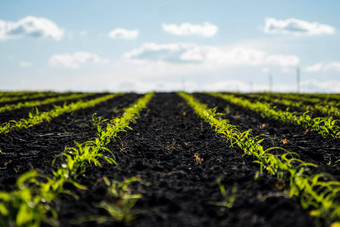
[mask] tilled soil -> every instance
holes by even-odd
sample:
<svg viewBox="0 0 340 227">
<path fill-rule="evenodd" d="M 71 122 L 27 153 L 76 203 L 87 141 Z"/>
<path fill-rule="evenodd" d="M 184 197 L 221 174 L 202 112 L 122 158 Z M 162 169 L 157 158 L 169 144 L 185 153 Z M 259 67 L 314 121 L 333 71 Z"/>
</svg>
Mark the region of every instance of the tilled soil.
<svg viewBox="0 0 340 227">
<path fill-rule="evenodd" d="M 10 120 L 19 120 L 23 118 L 28 118 L 30 111 L 32 114 L 36 114 L 36 108 L 34 107 L 25 107 L 27 108 L 22 108 L 11 111 L 7 111 L 2 113 L 0 113 L 0 125 L 3 123 L 7 122 Z M 44 112 L 49 111 L 55 108 L 55 106 L 63 106 L 65 102 L 67 104 L 68 104 L 72 102 L 76 102 L 80 100 L 82 100 L 86 101 L 100 97 L 106 95 L 105 93 L 100 93 L 92 95 L 86 96 L 80 99 L 73 99 L 62 101 L 56 102 L 49 104 L 37 106 L 37 108 L 40 112 Z"/>
<path fill-rule="evenodd" d="M 102 167 L 93 167 L 80 179 L 80 183 L 88 187 L 86 191 L 79 192 L 79 201 L 69 196 L 63 196 L 58 208 L 61 226 L 72 226 L 71 222 L 95 216 L 107 215 L 105 211 L 98 208 L 97 204 L 101 201 L 110 199 L 105 193 L 107 188 L 102 179 L 106 175 L 110 180 L 122 180 L 136 175 L 149 184 L 134 185 L 134 193 L 141 193 L 142 197 L 138 202 L 135 208 L 143 212 L 128 226 L 313 226 L 314 222 L 307 211 L 303 210 L 297 200 L 289 198 L 282 192 L 283 188 L 277 186 L 280 181 L 274 177 L 267 175 L 261 175 L 257 180 L 253 179 L 260 168 L 250 160 L 242 157 L 242 152 L 230 148 L 224 139 L 215 133 L 209 125 L 197 117 L 193 111 L 176 93 L 157 93 L 148 105 L 148 109 L 142 113 L 136 124 L 131 125 L 133 129 L 119 135 L 119 139 L 108 147 L 114 152 L 118 166 L 106 164 Z M 237 185 L 236 201 L 231 208 L 224 208 L 211 204 L 223 200 L 216 181 L 217 177 L 222 177 L 222 182 L 230 195 L 233 185 Z M 112 226 L 112 223 L 98 224 L 94 222 L 84 222 L 79 226 Z M 201 164 L 195 159 L 195 153 L 201 160 Z"/>
<path fill-rule="evenodd" d="M 252 102 L 257 102 L 255 101 L 263 102 L 271 104 L 272 108 L 283 111 L 286 111 L 288 107 L 289 107 L 289 112 L 297 112 L 295 113 L 301 115 L 307 111 L 307 109 L 302 107 L 289 106 L 282 104 L 276 101 L 270 100 L 261 99 L 261 97 L 253 97 L 243 94 L 241 94 L 237 96 L 243 98 L 247 99 Z M 317 110 L 313 110 L 308 113 L 311 117 L 329 117 L 329 115 L 325 113 L 323 113 Z M 312 103 L 313 104 L 310 104 L 304 103 L 304 104 L 314 106 L 312 105 L 316 105 Z M 333 117 L 336 119 L 339 117 Z"/>
<path fill-rule="evenodd" d="M 53 98 L 61 95 L 66 95 L 64 96 L 69 95 L 73 93 L 59 93 L 61 94 L 55 93 L 57 94 L 52 94 L 41 97 L 35 98 L 20 99 L 12 101 L 0 102 L 0 107 L 7 105 L 20 103 L 21 102 L 39 101 L 49 98 Z M 1 96 L 0 98 L 2 98 Z"/>
<path fill-rule="evenodd" d="M 5 190 L 7 191 L 15 189 L 15 181 L 20 174 L 31 169 L 35 169 L 45 173 L 50 173 L 52 160 L 58 155 L 63 152 L 65 147 L 74 145 L 73 141 L 82 142 L 93 139 L 96 135 L 96 130 L 92 124 L 92 114 L 96 113 L 100 116 L 110 119 L 115 116 L 121 114 L 121 109 L 134 102 L 140 95 L 129 93 L 131 94 L 119 96 L 90 108 L 83 109 L 69 114 L 62 115 L 54 119 L 49 122 L 45 122 L 26 129 L 14 130 L 7 134 L 0 135 L 0 149 L 3 153 L 0 153 L 0 190 Z"/>
<path fill-rule="evenodd" d="M 218 107 L 218 112 L 226 113 L 226 117 L 229 121 L 230 124 L 238 126 L 241 131 L 252 130 L 254 136 L 263 134 L 270 138 L 264 142 L 264 146 L 270 147 L 274 145 L 270 142 L 273 141 L 275 146 L 279 146 L 284 148 L 289 151 L 293 151 L 299 154 L 302 161 L 311 162 L 317 164 L 319 168 L 312 168 L 311 171 L 315 173 L 322 172 L 330 173 L 333 176 L 330 178 L 340 179 L 340 165 L 334 162 L 340 159 L 340 143 L 339 139 L 335 139 L 330 137 L 324 138 L 318 133 L 311 131 L 307 131 L 303 127 L 269 118 L 248 109 L 232 104 L 227 101 L 220 98 L 213 97 L 206 94 L 195 94 L 196 97 L 203 103 L 207 104 L 209 108 Z"/>
</svg>

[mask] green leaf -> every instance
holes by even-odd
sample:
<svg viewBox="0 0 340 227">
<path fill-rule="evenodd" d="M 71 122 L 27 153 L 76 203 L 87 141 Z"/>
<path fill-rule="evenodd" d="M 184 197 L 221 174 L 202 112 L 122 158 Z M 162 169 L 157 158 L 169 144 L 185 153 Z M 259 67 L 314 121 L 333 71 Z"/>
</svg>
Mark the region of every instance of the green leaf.
<svg viewBox="0 0 340 227">
<path fill-rule="evenodd" d="M 17 187 L 22 188 L 25 183 L 27 183 L 27 181 L 33 178 L 39 177 L 38 176 L 38 172 L 36 171 L 29 171 L 21 175 L 18 179 L 16 183 Z M 33 181 L 35 181 L 34 179 Z"/>
<path fill-rule="evenodd" d="M 6 202 L 10 200 L 10 194 L 6 192 L 0 192 L 0 200 L 1 200 Z"/>
<path fill-rule="evenodd" d="M 0 203 L 0 214 L 3 216 L 7 216 L 9 214 L 8 210 L 5 205 L 6 204 Z"/>
<path fill-rule="evenodd" d="M 19 209 L 19 211 L 16 218 L 16 225 L 19 226 L 26 224 L 30 221 L 34 219 L 33 214 L 29 207 L 25 204 L 22 204 Z"/>
</svg>

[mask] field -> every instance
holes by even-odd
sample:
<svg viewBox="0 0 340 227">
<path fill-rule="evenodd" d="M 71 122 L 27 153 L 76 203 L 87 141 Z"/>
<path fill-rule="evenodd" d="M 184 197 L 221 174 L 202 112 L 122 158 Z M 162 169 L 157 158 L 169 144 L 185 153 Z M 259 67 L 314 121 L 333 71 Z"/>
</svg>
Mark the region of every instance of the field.
<svg viewBox="0 0 340 227">
<path fill-rule="evenodd" d="M 146 94 L 124 93 L 111 94 L 107 93 L 7 92 L 0 92 L 0 226 L 209 226 L 340 226 L 340 94 L 220 93 L 150 93 Z"/>
</svg>

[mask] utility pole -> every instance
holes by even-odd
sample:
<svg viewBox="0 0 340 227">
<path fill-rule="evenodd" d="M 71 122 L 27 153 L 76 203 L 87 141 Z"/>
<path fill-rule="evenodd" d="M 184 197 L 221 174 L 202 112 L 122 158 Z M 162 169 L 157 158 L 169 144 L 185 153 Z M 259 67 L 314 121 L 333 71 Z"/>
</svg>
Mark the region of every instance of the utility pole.
<svg viewBox="0 0 340 227">
<path fill-rule="evenodd" d="M 301 68 L 297 67 L 297 76 L 296 74 L 297 78 L 297 93 L 300 93 L 300 69 Z"/>
<path fill-rule="evenodd" d="M 269 75 L 269 92 L 272 92 L 273 90 L 273 77 L 270 73 Z"/>
</svg>

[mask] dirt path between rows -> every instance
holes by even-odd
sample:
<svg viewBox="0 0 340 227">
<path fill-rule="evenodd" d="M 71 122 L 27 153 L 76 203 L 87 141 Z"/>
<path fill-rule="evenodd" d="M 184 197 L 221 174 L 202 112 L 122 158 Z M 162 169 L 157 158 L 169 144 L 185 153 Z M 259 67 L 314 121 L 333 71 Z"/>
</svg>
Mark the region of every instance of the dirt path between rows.
<svg viewBox="0 0 340 227">
<path fill-rule="evenodd" d="M 311 162 L 316 164 L 320 167 L 311 170 L 315 173 L 322 172 L 330 173 L 335 179 L 340 180 L 340 163 L 336 164 L 335 162 L 340 159 L 340 139 L 324 138 L 316 132 L 308 131 L 300 126 L 269 118 L 248 109 L 230 103 L 225 100 L 200 93 L 195 95 L 201 102 L 207 104 L 209 108 L 218 107 L 218 112 L 225 113 L 225 117 L 229 120 L 230 124 L 238 126 L 242 132 L 251 128 L 254 136 L 264 134 L 271 139 L 264 142 L 265 147 L 273 146 L 272 141 L 274 142 L 274 146 L 282 147 L 289 151 L 293 151 L 299 154 L 301 159 L 307 162 Z M 226 113 L 226 106 L 228 110 Z"/>
<path fill-rule="evenodd" d="M 70 222 L 77 219 L 97 215 L 104 215 L 106 211 L 96 208 L 96 204 L 103 200 L 107 200 L 106 187 L 101 178 L 106 175 L 109 179 L 121 180 L 134 176 L 138 176 L 151 185 L 147 186 L 141 185 L 134 187 L 135 191 L 142 194 L 142 198 L 135 207 L 145 212 L 127 226 L 276 226 L 313 226 L 314 222 L 307 211 L 302 210 L 297 200 L 288 198 L 281 190 L 276 187 L 277 179 L 267 175 L 260 176 L 258 180 L 253 180 L 258 168 L 249 160 L 242 158 L 240 153 L 228 147 L 224 139 L 217 135 L 211 127 L 196 116 L 193 111 L 176 93 L 158 93 L 150 102 L 147 109 L 141 115 L 136 124 L 132 125 L 133 129 L 119 135 L 120 139 L 109 147 L 115 154 L 119 166 L 105 164 L 102 168 L 93 166 L 79 182 L 88 187 L 87 191 L 79 192 L 80 196 L 79 201 L 63 195 L 59 210 L 61 226 L 72 226 Z M 223 177 L 222 181 L 229 194 L 233 185 L 237 184 L 236 202 L 232 208 L 220 208 L 210 203 L 223 200 L 216 182 L 216 177 Z M 87 222 L 79 226 L 99 226 L 94 222 Z M 199 164 L 195 158 L 195 153 L 203 160 Z M 100 224 L 101 226 L 112 226 L 112 224 Z"/>
<path fill-rule="evenodd" d="M 22 108 L 11 111 L 7 111 L 2 113 L 0 113 L 0 125 L 11 120 L 19 120 L 23 118 L 25 119 L 28 118 L 30 112 L 36 115 L 36 111 L 35 107 L 25 107 L 27 108 Z M 82 98 L 73 99 L 62 101 L 60 101 L 49 104 L 37 106 L 37 110 L 38 109 L 40 113 L 49 111 L 55 108 L 55 106 L 62 106 L 65 104 L 63 103 L 69 104 L 73 102 L 76 102 L 80 100 L 86 101 L 100 97 L 106 95 L 103 93 L 97 93 L 97 94 L 86 96 Z"/>
<path fill-rule="evenodd" d="M 134 102 L 140 95 L 130 93 L 126 95 L 116 97 L 93 107 L 80 110 L 67 114 L 62 115 L 48 122 L 41 123 L 30 128 L 15 130 L 7 134 L 0 135 L 0 150 L 3 150 L 0 154 L 0 190 L 13 190 L 15 187 L 15 182 L 19 174 L 31 169 L 36 169 L 48 175 L 51 171 L 51 163 L 55 156 L 63 152 L 65 146 L 74 146 L 74 141 L 81 142 L 90 140 L 96 136 L 96 130 L 92 124 L 92 114 L 96 113 L 100 116 L 110 119 L 121 114 L 121 109 Z"/>
</svg>

